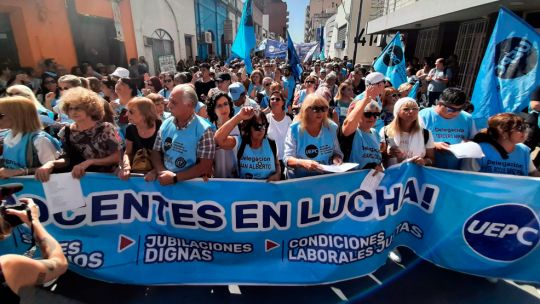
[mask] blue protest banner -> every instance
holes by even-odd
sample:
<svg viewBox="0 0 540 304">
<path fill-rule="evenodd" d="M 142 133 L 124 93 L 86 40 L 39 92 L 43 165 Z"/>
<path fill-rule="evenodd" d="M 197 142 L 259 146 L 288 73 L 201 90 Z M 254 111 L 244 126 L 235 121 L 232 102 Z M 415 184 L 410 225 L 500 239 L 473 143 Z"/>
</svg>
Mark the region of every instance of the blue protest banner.
<svg viewBox="0 0 540 304">
<path fill-rule="evenodd" d="M 420 86 L 420 81 L 416 81 L 412 88 L 411 89 L 408 95 L 408 97 L 410 97 L 416 99 L 418 94 L 418 90 Z"/>
<path fill-rule="evenodd" d="M 291 72 L 297 82 L 301 79 L 301 75 L 303 71 L 302 67 L 301 66 L 301 62 L 296 52 L 296 50 L 293 42 L 288 31 L 287 32 L 287 39 L 288 41 L 287 46 L 287 50 L 288 62 L 290 65 L 292 70 Z"/>
<path fill-rule="evenodd" d="M 506 8 L 501 8 L 481 65 L 477 76 L 471 101 L 474 106 L 473 116 L 477 127 L 482 128 L 487 126 L 487 119 L 493 115 L 504 112 L 519 112 L 528 106 L 532 90 L 540 84 L 540 65 L 538 65 L 540 36 L 533 27 Z"/>
<path fill-rule="evenodd" d="M 267 41 L 265 51 L 265 57 L 270 58 L 276 58 L 285 59 L 287 55 L 287 44 L 283 43 L 280 42 L 275 40 L 267 39 Z"/>
<path fill-rule="evenodd" d="M 398 31 L 391 41 L 385 48 L 376 60 L 373 65 L 374 70 L 383 74 L 390 79 L 393 87 L 397 88 L 403 83 L 407 82 L 406 71 L 406 65 L 404 52 L 403 47 L 401 41 L 401 36 Z"/>
<path fill-rule="evenodd" d="M 255 47 L 256 43 L 256 39 L 254 29 L 254 25 L 252 11 L 252 0 L 246 0 L 244 4 L 241 18 L 234 42 L 232 46 L 231 51 L 235 56 L 244 60 L 246 71 L 249 74 L 251 74 L 253 70 L 251 59 L 251 50 Z"/>
<path fill-rule="evenodd" d="M 137 177 L 124 182 L 112 175 L 88 174 L 81 181 L 86 201 L 86 207 L 69 212 L 49 214 L 41 183 L 31 178 L 17 178 L 2 182 L 22 182 L 25 187 L 18 197 L 32 197 L 40 208 L 40 219 L 60 243 L 70 263 L 70 269 L 84 276 L 110 282 L 146 285 L 175 284 L 321 284 L 354 278 L 371 273 L 386 262 L 388 251 L 399 245 L 410 247 L 421 257 L 443 267 L 475 275 L 540 282 L 539 250 L 540 179 L 424 168 L 407 163 L 388 169 L 380 186 L 367 192 L 358 188 L 368 171 L 359 171 L 272 183 L 267 182 L 217 179 L 206 183 L 200 180 L 181 182 L 176 185 L 163 187 L 156 183 L 147 183 Z M 10 238 L 0 242 L 0 254 L 25 250 L 29 239 L 22 229 L 17 229 Z"/>
</svg>

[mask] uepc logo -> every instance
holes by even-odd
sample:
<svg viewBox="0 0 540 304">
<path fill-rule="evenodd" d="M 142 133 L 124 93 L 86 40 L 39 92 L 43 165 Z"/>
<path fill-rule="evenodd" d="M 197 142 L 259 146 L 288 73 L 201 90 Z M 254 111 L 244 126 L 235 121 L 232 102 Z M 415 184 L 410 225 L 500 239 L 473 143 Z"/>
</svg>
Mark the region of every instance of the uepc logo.
<svg viewBox="0 0 540 304">
<path fill-rule="evenodd" d="M 495 71 L 497 77 L 504 79 L 511 79 L 520 77 L 525 75 L 532 71 L 536 66 L 538 62 L 538 50 L 530 41 L 525 38 L 517 37 L 509 38 L 502 41 L 497 44 L 495 50 L 495 62 L 496 66 Z"/>
<path fill-rule="evenodd" d="M 476 213 L 468 219 L 463 228 L 464 239 L 473 250 L 480 255 L 491 260 L 509 262 L 522 258 L 533 250 L 539 242 L 539 221 L 534 211 L 525 205 L 508 203 L 489 207 Z"/>
<path fill-rule="evenodd" d="M 384 64 L 390 67 L 391 66 L 395 66 L 400 64 L 403 58 L 403 51 L 401 47 L 395 45 L 391 47 L 385 52 L 383 59 Z"/>
</svg>

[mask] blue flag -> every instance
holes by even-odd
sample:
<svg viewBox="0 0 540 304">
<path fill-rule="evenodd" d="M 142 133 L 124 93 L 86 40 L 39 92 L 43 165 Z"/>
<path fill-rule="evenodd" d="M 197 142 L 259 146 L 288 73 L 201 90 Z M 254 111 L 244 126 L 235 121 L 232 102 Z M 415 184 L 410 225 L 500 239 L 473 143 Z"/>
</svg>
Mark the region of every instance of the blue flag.
<svg viewBox="0 0 540 304">
<path fill-rule="evenodd" d="M 291 70 L 292 74 L 296 81 L 301 79 L 301 75 L 303 71 L 301 66 L 301 62 L 296 52 L 296 50 L 293 42 L 288 31 L 287 32 L 287 37 L 288 41 L 287 50 L 289 64 L 291 65 Z"/>
<path fill-rule="evenodd" d="M 278 41 L 270 39 L 267 39 L 266 45 L 264 51 L 264 56 L 267 58 L 278 58 L 285 59 L 287 55 L 287 45 Z"/>
<path fill-rule="evenodd" d="M 507 9 L 501 8 L 481 65 L 476 81 L 471 101 L 475 109 L 473 114 L 476 124 L 479 128 L 485 127 L 490 116 L 503 112 L 519 112 L 528 106 L 531 92 L 540 84 L 539 48 L 540 36 L 530 25 Z"/>
<path fill-rule="evenodd" d="M 402 37 L 398 31 L 392 40 L 385 48 L 381 54 L 376 60 L 373 66 L 375 71 L 379 72 L 383 74 L 388 78 L 389 78 L 391 83 L 394 88 L 398 88 L 399 86 L 407 81 L 406 72 L 406 66 L 404 52 L 402 44 L 400 38 Z"/>
<path fill-rule="evenodd" d="M 249 75 L 252 73 L 253 69 L 251 61 L 251 50 L 255 47 L 256 43 L 253 18 L 252 11 L 252 0 L 247 0 L 244 4 L 243 8 L 242 15 L 236 36 L 231 50 L 234 55 L 235 56 L 244 60 L 246 71 Z"/>
<path fill-rule="evenodd" d="M 420 81 L 416 81 L 414 85 L 411 89 L 408 95 L 408 97 L 414 98 L 415 99 L 417 98 L 418 90 L 420 85 Z"/>
</svg>

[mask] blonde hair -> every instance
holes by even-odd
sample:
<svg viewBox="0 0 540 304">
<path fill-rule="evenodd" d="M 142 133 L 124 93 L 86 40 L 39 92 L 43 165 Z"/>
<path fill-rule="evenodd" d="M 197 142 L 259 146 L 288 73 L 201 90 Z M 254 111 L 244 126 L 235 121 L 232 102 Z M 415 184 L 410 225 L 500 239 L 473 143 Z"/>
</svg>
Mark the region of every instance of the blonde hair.
<svg viewBox="0 0 540 304">
<path fill-rule="evenodd" d="M 9 94 L 13 94 L 20 95 L 26 98 L 31 100 L 35 105 L 36 109 L 42 107 L 41 103 L 38 101 L 32 90 L 28 87 L 24 85 L 15 85 L 8 87 L 6 91 Z"/>
<path fill-rule="evenodd" d="M 81 87 L 78 87 L 67 90 L 61 98 L 62 104 L 62 111 L 69 115 L 69 108 L 72 106 L 79 107 L 89 116 L 95 121 L 99 121 L 103 119 L 105 113 L 104 108 L 104 102 L 99 95 L 92 91 Z"/>
<path fill-rule="evenodd" d="M 43 128 L 38 115 L 36 106 L 30 99 L 20 96 L 13 96 L 13 97 L 0 98 L 0 113 L 2 113 L 9 117 L 12 124 L 10 128 L 14 136 L 20 133 L 24 134 L 39 131 Z"/>
<path fill-rule="evenodd" d="M 154 127 L 155 123 L 158 118 L 156 107 L 154 103 L 151 99 L 144 97 L 137 97 L 132 99 L 128 102 L 127 107 L 133 106 L 136 107 L 141 114 L 144 118 L 145 124 L 149 127 Z"/>
<path fill-rule="evenodd" d="M 341 83 L 338 89 L 338 91 L 335 97 L 335 100 L 342 100 L 343 96 L 342 95 L 342 91 L 347 87 L 353 87 L 352 83 L 348 81 L 343 81 L 345 82 Z"/>
<path fill-rule="evenodd" d="M 323 97 L 319 95 L 315 94 L 308 94 L 305 98 L 303 103 L 302 103 L 298 117 L 298 119 L 300 122 L 301 129 L 305 130 L 308 124 L 308 116 L 307 112 L 311 106 L 325 106 L 329 109 L 329 104 L 327 100 Z M 322 120 L 323 127 L 328 127 L 330 121 L 328 117 Z"/>
<path fill-rule="evenodd" d="M 411 98 L 411 100 L 408 100 L 401 104 L 400 108 L 399 109 L 395 109 L 395 111 L 398 115 L 395 115 L 393 120 L 392 121 L 386 128 L 386 132 L 387 136 L 392 137 L 393 137 L 397 134 L 400 134 L 402 131 L 400 118 L 399 117 L 399 113 L 403 107 L 411 106 L 418 107 L 418 105 L 415 100 Z M 410 133 L 413 134 L 421 130 L 421 128 L 419 122 L 418 117 L 413 125 Z"/>
</svg>

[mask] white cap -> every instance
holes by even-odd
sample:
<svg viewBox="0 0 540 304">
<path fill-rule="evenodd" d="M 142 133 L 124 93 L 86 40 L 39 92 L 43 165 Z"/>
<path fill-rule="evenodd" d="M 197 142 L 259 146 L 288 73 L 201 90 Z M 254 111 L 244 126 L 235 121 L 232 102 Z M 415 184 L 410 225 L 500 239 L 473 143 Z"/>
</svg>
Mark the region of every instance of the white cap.
<svg viewBox="0 0 540 304">
<path fill-rule="evenodd" d="M 126 70 L 128 69 L 121 67 L 117 67 L 114 72 L 110 74 L 110 76 L 122 78 L 129 78 L 130 74 L 129 70 Z"/>
<path fill-rule="evenodd" d="M 381 82 L 385 80 L 385 76 L 382 73 L 378 72 L 372 72 L 365 77 L 365 83 L 366 85 L 370 85 L 375 84 Z"/>
<path fill-rule="evenodd" d="M 404 98 L 400 98 L 394 105 L 393 113 L 395 118 L 397 118 L 402 106 L 407 103 L 411 102 L 417 104 L 416 100 L 410 97 L 402 97 Z"/>
</svg>

